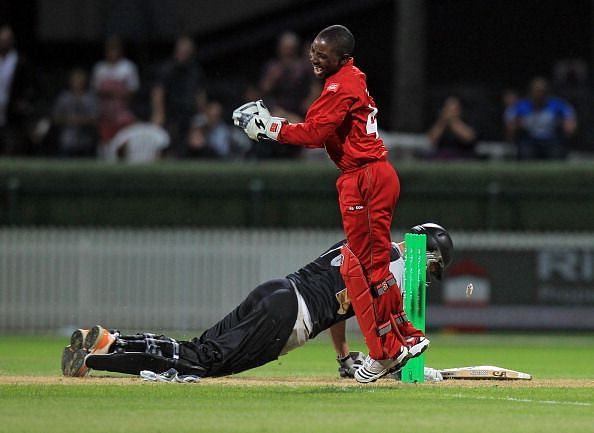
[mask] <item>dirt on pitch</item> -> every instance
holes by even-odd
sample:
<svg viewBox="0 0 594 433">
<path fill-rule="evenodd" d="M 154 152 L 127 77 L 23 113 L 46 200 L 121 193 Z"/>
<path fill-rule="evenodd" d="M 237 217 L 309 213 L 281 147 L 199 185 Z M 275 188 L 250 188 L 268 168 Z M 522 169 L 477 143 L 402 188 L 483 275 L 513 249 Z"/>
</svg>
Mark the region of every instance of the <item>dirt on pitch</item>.
<svg viewBox="0 0 594 433">
<path fill-rule="evenodd" d="M 258 377 L 230 376 L 219 378 L 204 378 L 197 384 L 208 385 L 233 386 L 242 387 L 280 386 L 297 387 L 303 386 L 310 387 L 391 387 L 398 388 L 410 386 L 425 386 L 450 388 L 459 387 L 475 388 L 484 387 L 529 388 L 541 387 L 554 388 L 594 388 L 594 380 L 588 379 L 546 379 L 520 380 L 447 380 L 436 383 L 425 383 L 421 385 L 405 384 L 387 377 L 371 384 L 360 384 L 351 379 L 316 377 Z M 77 378 L 57 376 L 0 376 L 0 385 L 126 385 L 148 385 L 146 382 L 137 377 L 113 376 L 95 376 L 91 375 L 83 378 Z"/>
</svg>

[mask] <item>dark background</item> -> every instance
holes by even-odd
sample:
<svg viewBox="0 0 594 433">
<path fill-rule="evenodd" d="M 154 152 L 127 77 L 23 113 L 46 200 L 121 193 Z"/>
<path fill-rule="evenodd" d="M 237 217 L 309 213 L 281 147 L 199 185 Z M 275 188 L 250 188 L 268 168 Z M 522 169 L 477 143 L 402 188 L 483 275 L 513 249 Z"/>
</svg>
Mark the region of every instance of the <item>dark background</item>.
<svg viewBox="0 0 594 433">
<path fill-rule="evenodd" d="M 89 68 L 102 57 L 104 37 L 113 33 L 122 34 L 126 43 L 127 56 L 139 65 L 144 90 L 137 101 L 140 112 L 145 108 L 154 65 L 170 55 L 174 38 L 181 33 L 190 33 L 198 43 L 200 60 L 209 78 L 209 92 L 231 109 L 236 103 L 244 84 L 258 80 L 263 63 L 275 54 L 276 37 L 285 30 L 294 30 L 305 40 L 311 40 L 320 29 L 327 25 L 341 23 L 350 28 L 357 38 L 356 61 L 368 75 L 369 87 L 381 108 L 381 124 L 385 129 L 395 128 L 390 123 L 391 94 L 396 65 L 393 60 L 398 2 L 387 0 L 357 1 L 319 0 L 270 2 L 204 1 L 119 1 L 27 0 L 18 2 L 3 0 L 0 4 L 0 22 L 10 23 L 15 29 L 18 45 L 35 65 L 43 96 L 38 109 L 43 110 L 65 82 L 67 70 L 75 66 Z M 501 92 L 509 87 L 523 92 L 528 81 L 536 75 L 549 76 L 556 61 L 566 58 L 581 58 L 588 63 L 591 77 L 594 49 L 593 2 L 589 0 L 558 1 L 532 0 L 517 1 L 427 0 L 425 4 L 425 85 L 427 94 L 423 108 L 423 126 L 428 126 L 445 96 L 454 93 L 460 95 L 485 140 L 501 139 Z M 589 86 L 576 98 L 572 95 L 567 96 L 579 111 L 581 127 L 574 148 L 589 150 L 593 135 L 589 124 L 592 93 Z M 89 27 L 79 23 L 81 15 L 90 22 Z"/>
</svg>

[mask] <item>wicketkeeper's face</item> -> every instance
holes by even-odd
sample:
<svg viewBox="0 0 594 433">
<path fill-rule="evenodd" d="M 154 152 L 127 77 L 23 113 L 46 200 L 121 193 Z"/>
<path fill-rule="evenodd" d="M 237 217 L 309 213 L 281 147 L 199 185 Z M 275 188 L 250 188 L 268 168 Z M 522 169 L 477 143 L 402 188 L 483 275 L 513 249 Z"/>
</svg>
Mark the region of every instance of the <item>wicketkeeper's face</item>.
<svg viewBox="0 0 594 433">
<path fill-rule="evenodd" d="M 344 62 L 332 45 L 323 39 L 315 38 L 311 46 L 310 53 L 310 61 L 313 67 L 313 71 L 316 77 L 324 79 L 332 75 L 338 71 Z"/>
</svg>

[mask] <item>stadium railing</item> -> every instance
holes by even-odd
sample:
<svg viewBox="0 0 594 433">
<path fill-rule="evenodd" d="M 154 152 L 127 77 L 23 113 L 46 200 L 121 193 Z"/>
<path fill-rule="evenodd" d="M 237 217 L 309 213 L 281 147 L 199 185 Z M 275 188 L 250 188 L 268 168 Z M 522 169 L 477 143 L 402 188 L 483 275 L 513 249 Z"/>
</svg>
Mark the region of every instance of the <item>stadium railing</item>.
<svg viewBox="0 0 594 433">
<path fill-rule="evenodd" d="M 0 232 L 0 332 L 69 330 L 98 323 L 128 330 L 162 330 L 173 329 L 196 332 L 213 324 L 234 308 L 256 285 L 269 279 L 282 277 L 304 265 L 343 237 L 342 232 L 334 230 L 178 229 L 146 229 L 2 228 Z M 474 329 L 594 329 L 594 235 L 562 234 L 474 233 L 451 231 L 456 248 L 454 259 L 442 286 L 433 281 L 428 290 L 427 327 L 458 327 Z M 476 293 L 470 298 L 465 297 L 464 290 L 469 281 L 474 283 Z M 393 239 L 400 239 L 405 229 L 393 231 Z"/>
</svg>

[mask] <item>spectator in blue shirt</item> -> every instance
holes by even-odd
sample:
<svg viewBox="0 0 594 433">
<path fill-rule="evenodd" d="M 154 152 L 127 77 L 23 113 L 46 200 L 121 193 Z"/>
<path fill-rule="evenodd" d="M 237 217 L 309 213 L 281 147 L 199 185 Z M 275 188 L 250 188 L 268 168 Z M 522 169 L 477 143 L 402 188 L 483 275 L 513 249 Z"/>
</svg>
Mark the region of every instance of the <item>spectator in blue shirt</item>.
<svg viewBox="0 0 594 433">
<path fill-rule="evenodd" d="M 567 156 L 567 141 L 574 133 L 577 127 L 577 122 L 575 112 L 572 106 L 563 99 L 555 97 L 549 95 L 548 84 L 544 78 L 538 77 L 532 80 L 529 87 L 529 97 L 520 100 L 508 108 L 504 114 L 507 138 L 518 145 L 518 159 L 522 160 L 535 159 L 561 159 Z"/>
</svg>

